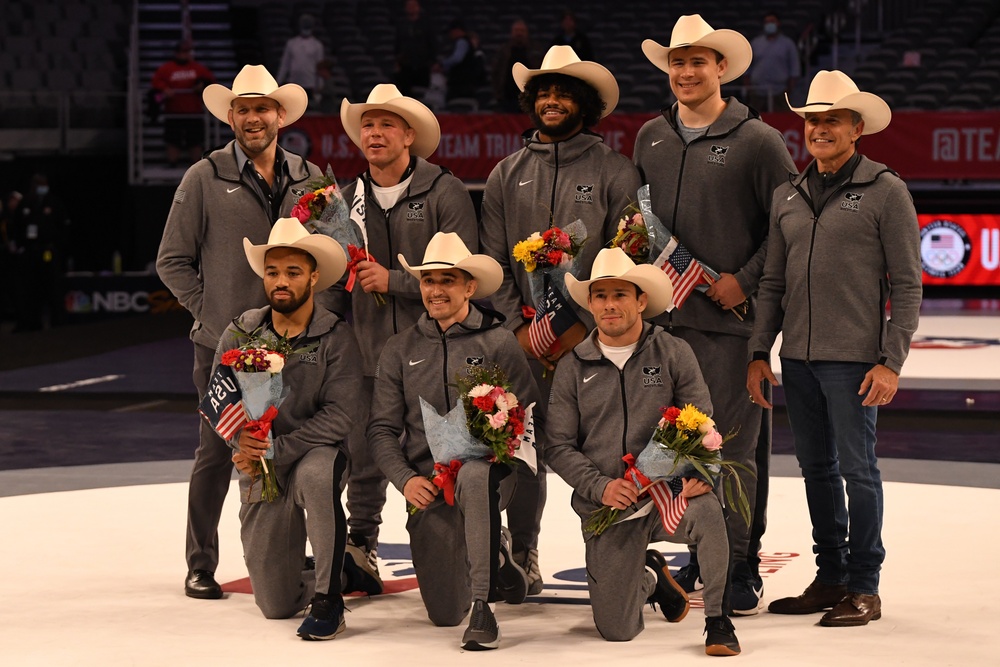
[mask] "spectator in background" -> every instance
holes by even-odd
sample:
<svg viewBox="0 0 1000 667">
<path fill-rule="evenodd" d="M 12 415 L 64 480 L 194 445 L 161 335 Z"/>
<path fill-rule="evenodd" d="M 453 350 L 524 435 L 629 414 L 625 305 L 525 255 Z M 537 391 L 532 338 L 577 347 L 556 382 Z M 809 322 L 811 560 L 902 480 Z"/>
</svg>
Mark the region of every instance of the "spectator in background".
<svg viewBox="0 0 1000 667">
<path fill-rule="evenodd" d="M 512 23 L 508 42 L 501 47 L 493 62 L 492 80 L 497 111 L 516 113 L 520 111 L 519 99 L 520 91 L 513 77 L 512 70 L 513 65 L 518 62 L 524 63 L 530 70 L 536 68 L 541 64 L 542 53 L 536 44 L 531 40 L 526 22 L 522 19 L 517 19 Z"/>
<path fill-rule="evenodd" d="M 783 94 L 790 92 L 801 74 L 800 59 L 797 47 L 793 40 L 780 32 L 780 19 L 774 11 L 764 15 L 763 32 L 752 40 L 753 64 L 748 76 L 751 86 L 748 97 L 750 106 L 759 111 L 774 111 L 774 99 L 780 100 Z"/>
<path fill-rule="evenodd" d="M 302 87 L 309 97 L 311 107 L 315 102 L 315 95 L 320 83 L 317 71 L 317 64 L 324 59 L 324 47 L 322 42 L 313 35 L 315 20 L 311 15 L 305 14 L 299 18 L 299 34 L 289 39 L 286 44 L 277 76 L 279 83 L 294 83 Z"/>
<path fill-rule="evenodd" d="M 434 29 L 427 18 L 422 15 L 419 0 L 407 0 L 404 5 L 405 18 L 397 24 L 395 47 L 395 82 L 400 92 L 405 96 L 420 97 L 414 92 L 415 87 L 425 88 L 429 85 L 431 69 L 437 55 L 437 45 Z"/>
<path fill-rule="evenodd" d="M 478 39 L 474 34 L 467 31 L 463 22 L 459 19 L 455 19 L 450 25 L 448 33 L 453 44 L 451 53 L 440 61 L 440 66 L 447 76 L 447 90 L 446 99 L 450 101 L 456 98 L 475 98 L 477 88 L 485 79 L 486 73 L 482 61 L 482 54 L 478 47 Z"/>
<path fill-rule="evenodd" d="M 14 292 L 14 302 L 16 317 L 14 332 L 37 331 L 48 325 L 57 308 L 54 296 L 56 280 L 65 270 L 65 256 L 70 222 L 59 199 L 51 194 L 47 175 L 37 172 L 32 177 L 28 191 L 11 216 L 7 229 L 14 273 L 18 287 Z"/>
<path fill-rule="evenodd" d="M 560 28 L 555 35 L 550 46 L 561 45 L 567 45 L 572 47 L 574 51 L 582 61 L 588 61 L 593 60 L 593 50 L 589 39 L 586 34 L 577 29 L 577 22 L 575 14 L 570 9 L 565 9 L 562 14 L 560 24 Z"/>
<path fill-rule="evenodd" d="M 203 107 L 201 94 L 205 86 L 215 82 L 215 77 L 208 68 L 194 60 L 193 44 L 189 41 L 181 41 L 177 45 L 173 59 L 160 66 L 153 75 L 152 86 L 160 102 L 164 116 L 164 136 L 168 165 L 172 167 L 177 165 L 182 149 L 188 149 L 189 161 L 193 163 L 200 159 L 203 151 L 204 131 Z"/>
</svg>

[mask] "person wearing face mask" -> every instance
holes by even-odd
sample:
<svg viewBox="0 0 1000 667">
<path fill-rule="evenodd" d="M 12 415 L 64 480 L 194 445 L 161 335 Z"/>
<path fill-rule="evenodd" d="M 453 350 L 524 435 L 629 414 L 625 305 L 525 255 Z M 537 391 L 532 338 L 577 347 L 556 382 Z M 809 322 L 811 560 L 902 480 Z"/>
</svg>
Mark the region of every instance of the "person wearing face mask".
<svg viewBox="0 0 1000 667">
<path fill-rule="evenodd" d="M 208 68 L 194 60 L 193 44 L 186 40 L 178 43 L 173 58 L 159 67 L 154 74 L 151 85 L 162 106 L 164 117 L 164 138 L 168 165 L 172 167 L 177 165 L 182 149 L 188 149 L 190 162 L 194 163 L 200 158 L 203 151 L 204 131 L 203 109 L 201 93 L 205 86 L 215 82 L 215 77 Z"/>
<path fill-rule="evenodd" d="M 317 64 L 324 59 L 324 44 L 314 35 L 315 21 L 311 15 L 306 14 L 299 18 L 299 34 L 290 38 L 286 44 L 276 78 L 281 83 L 293 83 L 302 87 L 308 94 L 311 106 L 317 101 L 316 92 L 321 83 L 317 71 Z"/>
<path fill-rule="evenodd" d="M 801 74 L 800 56 L 795 42 L 780 31 L 780 20 L 776 12 L 769 12 L 763 18 L 763 32 L 751 41 L 753 64 L 749 73 L 750 89 L 749 104 L 757 110 L 767 112 L 774 111 L 774 99 L 780 100 L 781 95 L 791 91 Z"/>
</svg>

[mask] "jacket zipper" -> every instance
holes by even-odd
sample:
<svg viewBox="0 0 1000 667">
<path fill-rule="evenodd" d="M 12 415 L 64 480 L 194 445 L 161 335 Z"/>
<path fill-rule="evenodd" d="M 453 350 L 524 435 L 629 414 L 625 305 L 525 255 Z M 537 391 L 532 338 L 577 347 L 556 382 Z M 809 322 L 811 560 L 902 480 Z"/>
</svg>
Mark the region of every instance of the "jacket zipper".
<svg viewBox="0 0 1000 667">
<path fill-rule="evenodd" d="M 550 227 L 554 225 L 555 217 L 556 193 L 557 189 L 559 166 L 559 158 L 558 154 L 559 150 L 559 143 L 557 142 L 553 144 L 555 167 L 550 199 L 550 218 L 549 225 Z"/>
<path fill-rule="evenodd" d="M 384 209 L 379 208 L 383 212 L 389 256 L 386 260 L 389 264 L 385 265 L 387 269 L 391 263 L 390 258 L 394 256 L 393 252 L 390 225 L 390 218 L 394 208 Z M 392 330 L 393 334 L 399 333 L 397 323 L 397 315 L 394 295 L 386 294 L 392 314 Z"/>
<path fill-rule="evenodd" d="M 628 359 L 619 371 L 619 375 L 622 405 L 622 413 L 624 417 L 624 423 L 622 432 L 621 449 L 621 455 L 624 456 L 628 454 L 627 445 L 628 421 L 628 403 L 627 399 L 624 369 L 629 360 Z"/>
<path fill-rule="evenodd" d="M 451 409 L 450 395 L 448 377 L 448 358 L 447 338 L 445 332 L 441 332 L 440 335 L 443 348 L 443 362 L 442 366 L 443 374 L 443 381 L 445 398 L 446 412 Z"/>
</svg>

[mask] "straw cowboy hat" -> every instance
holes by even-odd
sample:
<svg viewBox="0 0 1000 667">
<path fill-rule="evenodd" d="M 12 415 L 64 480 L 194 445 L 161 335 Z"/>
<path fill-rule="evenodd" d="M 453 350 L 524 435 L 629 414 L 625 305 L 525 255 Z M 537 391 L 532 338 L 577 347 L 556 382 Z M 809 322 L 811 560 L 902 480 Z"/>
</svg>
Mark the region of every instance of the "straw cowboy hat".
<svg viewBox="0 0 1000 667">
<path fill-rule="evenodd" d="M 571 297 L 584 309 L 588 309 L 588 301 L 590 285 L 600 280 L 611 279 L 625 280 L 639 286 L 647 296 L 647 307 L 643 313 L 643 317 L 653 317 L 665 311 L 671 306 L 673 288 L 670 279 L 661 269 L 649 264 L 636 265 L 620 247 L 601 249 L 593 263 L 590 280 L 578 280 L 572 274 L 566 273 L 565 283 Z"/>
<path fill-rule="evenodd" d="M 426 247 L 422 264 L 418 266 L 410 266 L 401 253 L 396 256 L 405 270 L 419 280 L 422 271 L 455 268 L 469 272 L 477 282 L 477 288 L 472 298 L 484 298 L 494 293 L 502 283 L 503 271 L 498 262 L 489 256 L 471 253 L 458 234 L 451 232 L 436 232 Z"/>
<path fill-rule="evenodd" d="M 739 78 L 748 68 L 752 60 L 752 49 L 750 44 L 742 34 L 736 31 L 725 29 L 714 30 L 699 14 L 681 16 L 676 23 L 671 34 L 669 46 L 663 46 L 651 39 L 643 40 L 642 51 L 654 66 L 669 74 L 669 54 L 673 49 L 695 46 L 713 49 L 724 56 L 728 64 L 726 71 L 720 80 L 723 84 Z"/>
<path fill-rule="evenodd" d="M 441 132 L 439 123 L 434 114 L 429 108 L 416 99 L 402 95 L 394 84 L 378 84 L 372 90 L 366 102 L 352 104 L 345 98 L 342 102 L 340 114 L 345 131 L 354 143 L 361 149 L 361 118 L 364 113 L 371 110 L 382 110 L 394 113 L 402 117 L 415 132 L 415 137 L 410 149 L 410 153 L 419 157 L 426 158 L 433 154 L 439 144 Z"/>
<path fill-rule="evenodd" d="M 548 50 L 539 69 L 532 70 L 519 62 L 514 64 L 512 68 L 513 79 L 522 92 L 529 80 L 534 77 L 545 74 L 564 74 L 581 80 L 595 88 L 600 98 L 606 104 L 601 116 L 605 117 L 611 114 L 619 101 L 619 88 L 615 78 L 607 68 L 595 62 L 581 60 L 572 47 L 564 45 L 555 45 Z"/>
<path fill-rule="evenodd" d="M 253 271 L 263 278 L 264 274 L 266 253 L 272 248 L 281 247 L 295 248 L 309 253 L 316 260 L 316 269 L 319 275 L 314 291 L 323 291 L 338 281 L 346 270 L 347 260 L 344 252 L 339 243 L 332 238 L 321 234 L 310 234 L 297 218 L 282 218 L 277 220 L 271 230 L 267 244 L 253 245 L 248 238 L 244 237 L 243 244 L 247 259 Z"/>
<path fill-rule="evenodd" d="M 255 98 L 264 97 L 275 100 L 286 112 L 284 126 L 290 125 L 303 115 L 308 105 L 308 96 L 304 89 L 297 84 L 286 84 L 279 87 L 276 81 L 263 65 L 245 65 L 235 78 L 231 90 L 220 84 L 211 84 L 203 90 L 203 100 L 206 107 L 215 117 L 228 124 L 228 113 L 235 98 Z"/>
<path fill-rule="evenodd" d="M 804 118 L 807 113 L 821 112 L 832 109 L 845 109 L 852 110 L 860 114 L 864 122 L 863 135 L 876 133 L 886 128 L 891 120 L 891 112 L 887 103 L 881 98 L 873 94 L 860 91 L 855 83 L 843 72 L 836 70 L 831 71 L 823 70 L 816 74 L 809 87 L 806 104 L 801 107 L 793 107 L 785 93 L 786 102 L 791 110 Z"/>
</svg>

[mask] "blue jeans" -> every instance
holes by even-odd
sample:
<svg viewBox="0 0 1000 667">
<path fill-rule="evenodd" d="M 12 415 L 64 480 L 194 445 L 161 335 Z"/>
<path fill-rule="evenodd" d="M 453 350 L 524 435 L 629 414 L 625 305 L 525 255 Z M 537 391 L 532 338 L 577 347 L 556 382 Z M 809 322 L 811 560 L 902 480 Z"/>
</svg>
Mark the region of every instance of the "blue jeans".
<svg viewBox="0 0 1000 667">
<path fill-rule="evenodd" d="M 805 481 L 806 495 L 812 524 L 818 581 L 828 584 L 846 584 L 850 592 L 872 594 L 878 593 L 879 572 L 885 555 L 881 537 L 883 517 L 883 490 L 875 453 L 877 408 L 862 406 L 863 395 L 858 395 L 861 384 L 872 364 L 852 362 L 807 362 L 781 358 L 788 417 L 793 435 L 796 456 Z M 848 500 L 845 504 L 844 481 Z"/>
</svg>

